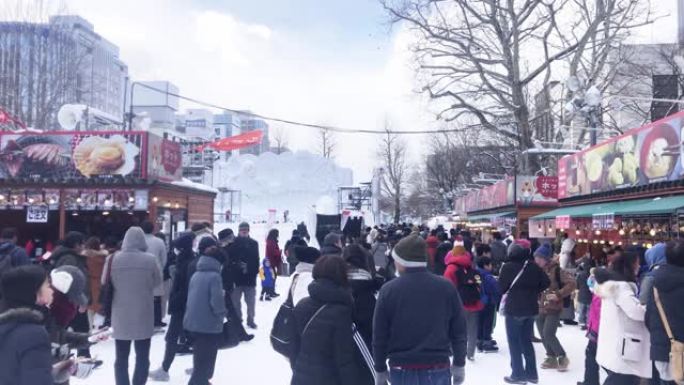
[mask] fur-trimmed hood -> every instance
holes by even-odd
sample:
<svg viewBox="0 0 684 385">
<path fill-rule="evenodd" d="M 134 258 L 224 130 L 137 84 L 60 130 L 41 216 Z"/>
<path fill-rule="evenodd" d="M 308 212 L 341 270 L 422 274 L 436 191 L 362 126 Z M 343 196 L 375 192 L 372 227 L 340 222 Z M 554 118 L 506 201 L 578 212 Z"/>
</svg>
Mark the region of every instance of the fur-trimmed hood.
<svg viewBox="0 0 684 385">
<path fill-rule="evenodd" d="M 44 320 L 43 314 L 37 310 L 28 308 L 22 308 L 13 308 L 4 310 L 0 314 L 0 340 L 4 339 L 10 333 L 18 326 L 21 324 L 43 324 Z"/>
<path fill-rule="evenodd" d="M 637 287 L 635 283 L 631 282 L 621 281 L 609 280 L 597 285 L 594 293 L 602 299 L 608 299 L 617 297 L 620 292 L 630 290 L 633 294 L 637 294 Z"/>
</svg>

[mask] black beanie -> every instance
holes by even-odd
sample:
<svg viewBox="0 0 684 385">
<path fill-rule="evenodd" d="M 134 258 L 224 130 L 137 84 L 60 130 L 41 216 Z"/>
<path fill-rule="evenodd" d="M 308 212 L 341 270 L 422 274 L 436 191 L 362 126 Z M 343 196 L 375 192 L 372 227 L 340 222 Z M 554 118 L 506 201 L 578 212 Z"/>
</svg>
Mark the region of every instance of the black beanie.
<svg viewBox="0 0 684 385">
<path fill-rule="evenodd" d="M 47 272 L 41 266 L 35 265 L 27 265 L 14 268 L 5 272 L 0 280 L 0 290 L 5 304 L 8 308 L 31 307 L 36 304 L 37 294 L 40 288 L 47 279 Z"/>
<path fill-rule="evenodd" d="M 207 248 L 216 246 L 218 245 L 217 241 L 212 237 L 214 236 L 205 236 L 205 237 L 201 239 L 198 245 L 198 249 L 200 253 L 203 253 Z"/>
<path fill-rule="evenodd" d="M 298 261 L 304 263 L 315 264 L 317 259 L 322 255 L 319 250 L 313 247 L 303 246 L 295 246 L 294 251 L 296 257 Z"/>
</svg>

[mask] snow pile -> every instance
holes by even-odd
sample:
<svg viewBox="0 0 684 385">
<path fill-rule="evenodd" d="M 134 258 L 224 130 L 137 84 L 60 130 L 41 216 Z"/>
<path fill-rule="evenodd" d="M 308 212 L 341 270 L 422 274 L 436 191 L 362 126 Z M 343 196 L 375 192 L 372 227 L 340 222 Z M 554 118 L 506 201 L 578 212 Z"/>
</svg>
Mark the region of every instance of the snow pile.
<svg viewBox="0 0 684 385">
<path fill-rule="evenodd" d="M 278 155 L 268 152 L 257 156 L 249 154 L 230 157 L 227 161 L 220 161 L 215 164 L 216 179 L 217 183 L 215 187 L 242 191 L 242 218 L 252 221 L 268 221 L 269 209 L 276 209 L 276 221 L 283 221 L 283 211 L 289 210 L 291 220 L 300 221 L 308 219 L 319 201 L 328 206 L 336 206 L 338 187 L 352 184 L 353 180 L 352 170 L 340 167 L 332 160 L 308 152 L 284 153 Z M 221 203 L 218 196 L 215 207 L 216 212 L 221 212 Z M 223 206 L 226 210 L 231 206 L 227 200 Z M 234 208 L 234 213 L 238 213 L 240 208 Z M 327 212 L 331 207 L 326 207 Z"/>
</svg>

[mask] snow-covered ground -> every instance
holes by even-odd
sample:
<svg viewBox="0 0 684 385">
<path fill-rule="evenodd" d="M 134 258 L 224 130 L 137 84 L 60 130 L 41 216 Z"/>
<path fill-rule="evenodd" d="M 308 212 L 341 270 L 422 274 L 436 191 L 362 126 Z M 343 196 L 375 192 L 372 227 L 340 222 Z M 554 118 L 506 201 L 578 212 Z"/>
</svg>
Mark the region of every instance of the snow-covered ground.
<svg viewBox="0 0 684 385">
<path fill-rule="evenodd" d="M 270 347 L 269 334 L 272 323 L 282 300 L 269 302 L 257 302 L 256 319 L 259 329 L 255 331 L 256 336 L 254 340 L 248 343 L 244 343 L 232 349 L 220 351 L 217 360 L 215 376 L 212 382 L 215 385 L 233 384 L 246 385 L 286 385 L 290 383 L 291 371 L 287 362 Z M 466 385 L 487 385 L 504 384 L 503 377 L 510 374 L 509 357 L 503 322 L 501 318 L 495 330 L 495 337 L 502 350 L 495 354 L 477 354 L 474 362 L 468 362 L 466 369 Z M 541 384 L 574 384 L 582 379 L 584 362 L 584 350 L 587 340 L 577 326 L 564 326 L 558 330 L 559 337 L 564 346 L 571 361 L 570 370 L 564 374 L 554 371 L 539 370 Z M 115 354 L 113 341 L 107 341 L 92 348 L 93 353 L 105 361 L 103 367 L 94 372 L 92 376 L 85 381 L 73 380 L 77 384 L 114 385 L 113 363 Z M 176 385 L 187 384 L 189 377 L 183 372 L 192 365 L 192 356 L 178 356 L 171 367 L 171 384 Z M 159 367 L 164 353 L 164 334 L 159 334 L 152 337 L 151 362 L 152 369 Z M 289 285 L 288 278 L 280 278 L 277 283 L 279 292 L 284 293 Z M 535 344 L 538 366 L 544 358 L 544 350 L 541 344 Z M 130 370 L 132 374 L 134 362 L 133 352 L 131 353 Z"/>
</svg>

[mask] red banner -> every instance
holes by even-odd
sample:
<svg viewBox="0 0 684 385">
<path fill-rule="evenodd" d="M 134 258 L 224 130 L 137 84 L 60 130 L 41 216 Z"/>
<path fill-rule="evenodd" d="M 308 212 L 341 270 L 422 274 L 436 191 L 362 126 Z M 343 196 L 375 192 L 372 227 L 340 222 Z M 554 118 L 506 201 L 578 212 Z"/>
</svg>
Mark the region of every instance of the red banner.
<svg viewBox="0 0 684 385">
<path fill-rule="evenodd" d="M 210 148 L 219 151 L 231 151 L 249 147 L 260 144 L 263 138 L 263 131 L 255 130 L 239 135 L 221 139 L 198 147 L 198 151 L 202 151 L 207 148 Z"/>
</svg>

